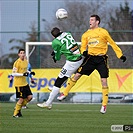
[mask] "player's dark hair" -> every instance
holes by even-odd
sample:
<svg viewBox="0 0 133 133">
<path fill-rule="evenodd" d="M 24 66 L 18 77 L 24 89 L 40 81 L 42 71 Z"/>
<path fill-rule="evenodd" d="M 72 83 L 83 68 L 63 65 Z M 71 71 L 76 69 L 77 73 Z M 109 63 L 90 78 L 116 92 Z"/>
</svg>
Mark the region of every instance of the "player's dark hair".
<svg viewBox="0 0 133 133">
<path fill-rule="evenodd" d="M 100 22 L 101 21 L 99 16 L 94 14 L 95 15 L 91 15 L 91 17 L 95 17 L 97 22 L 98 20 L 99 22 L 98 24 L 100 24 Z"/>
<path fill-rule="evenodd" d="M 57 37 L 62 33 L 59 28 L 55 27 L 51 30 L 51 34 L 56 38 Z"/>
<path fill-rule="evenodd" d="M 25 53 L 25 49 L 20 49 L 19 48 L 18 53 L 20 53 L 20 51 L 24 51 Z"/>
</svg>

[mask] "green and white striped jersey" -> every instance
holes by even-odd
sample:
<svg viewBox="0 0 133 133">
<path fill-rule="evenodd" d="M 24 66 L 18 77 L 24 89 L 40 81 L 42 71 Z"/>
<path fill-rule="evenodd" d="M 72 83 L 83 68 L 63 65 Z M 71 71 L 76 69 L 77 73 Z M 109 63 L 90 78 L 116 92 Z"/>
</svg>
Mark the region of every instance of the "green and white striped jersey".
<svg viewBox="0 0 133 133">
<path fill-rule="evenodd" d="M 80 56 L 81 58 L 81 56 L 78 44 L 77 44 L 71 34 L 72 33 L 66 32 L 64 32 L 52 41 L 52 47 L 55 53 L 55 58 L 56 60 L 60 60 L 62 54 L 64 54 L 64 55 L 66 58 L 66 60 L 73 61 L 77 60 Z"/>
</svg>

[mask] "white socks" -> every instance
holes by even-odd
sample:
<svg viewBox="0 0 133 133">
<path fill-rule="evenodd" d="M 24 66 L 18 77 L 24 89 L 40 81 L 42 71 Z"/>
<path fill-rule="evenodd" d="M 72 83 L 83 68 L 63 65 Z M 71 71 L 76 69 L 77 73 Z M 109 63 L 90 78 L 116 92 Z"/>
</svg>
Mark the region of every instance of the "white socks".
<svg viewBox="0 0 133 133">
<path fill-rule="evenodd" d="M 47 101 L 46 102 L 47 106 L 48 105 L 52 104 L 53 101 L 56 96 L 59 92 L 60 88 L 53 86 L 53 88 L 51 92 Z"/>
</svg>

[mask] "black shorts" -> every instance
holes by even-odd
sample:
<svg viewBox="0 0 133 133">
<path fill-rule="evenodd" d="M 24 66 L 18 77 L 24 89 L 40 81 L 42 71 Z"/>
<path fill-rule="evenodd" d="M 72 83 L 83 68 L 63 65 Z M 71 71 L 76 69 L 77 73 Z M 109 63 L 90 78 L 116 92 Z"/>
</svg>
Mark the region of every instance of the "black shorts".
<svg viewBox="0 0 133 133">
<path fill-rule="evenodd" d="M 16 98 L 24 98 L 22 99 L 27 98 L 27 96 L 32 95 L 32 93 L 28 84 L 25 86 L 19 87 L 15 87 L 16 91 Z"/>
<path fill-rule="evenodd" d="M 99 73 L 101 78 L 105 78 L 109 77 L 109 73 L 108 62 L 108 57 L 107 55 L 101 56 L 95 56 L 87 55 L 89 56 L 85 58 L 81 66 L 80 67 L 77 72 L 83 75 L 88 75 L 88 76 L 96 69 Z"/>
</svg>

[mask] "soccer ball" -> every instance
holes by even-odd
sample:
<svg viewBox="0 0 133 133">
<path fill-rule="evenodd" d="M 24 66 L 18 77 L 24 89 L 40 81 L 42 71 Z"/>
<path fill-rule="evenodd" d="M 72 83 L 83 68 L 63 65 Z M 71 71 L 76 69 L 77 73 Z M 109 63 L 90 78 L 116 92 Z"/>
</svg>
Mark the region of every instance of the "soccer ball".
<svg viewBox="0 0 133 133">
<path fill-rule="evenodd" d="M 57 10 L 56 13 L 56 18 L 60 20 L 65 19 L 68 17 L 68 13 L 65 9 L 61 8 Z"/>
</svg>

